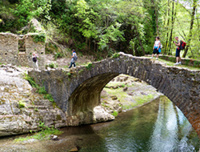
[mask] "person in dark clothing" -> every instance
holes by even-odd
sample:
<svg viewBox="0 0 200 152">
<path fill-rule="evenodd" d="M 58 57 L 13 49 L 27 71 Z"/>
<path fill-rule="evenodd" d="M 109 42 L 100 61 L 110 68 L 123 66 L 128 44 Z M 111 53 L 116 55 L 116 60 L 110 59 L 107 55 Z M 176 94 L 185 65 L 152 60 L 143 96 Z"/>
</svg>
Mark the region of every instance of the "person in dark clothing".
<svg viewBox="0 0 200 152">
<path fill-rule="evenodd" d="M 177 46 L 176 51 L 176 61 L 175 65 L 177 65 L 181 64 L 181 62 L 180 51 L 181 51 L 179 47 L 180 47 L 180 41 L 178 37 L 175 37 L 175 38 L 177 42 L 174 41 L 174 44 Z"/>
</svg>

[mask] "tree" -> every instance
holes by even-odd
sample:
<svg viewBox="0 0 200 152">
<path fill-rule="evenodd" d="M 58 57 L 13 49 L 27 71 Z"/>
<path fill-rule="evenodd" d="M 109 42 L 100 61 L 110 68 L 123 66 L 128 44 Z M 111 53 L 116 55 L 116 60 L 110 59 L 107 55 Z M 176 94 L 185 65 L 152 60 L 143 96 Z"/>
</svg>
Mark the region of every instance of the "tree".
<svg viewBox="0 0 200 152">
<path fill-rule="evenodd" d="M 191 16 L 190 27 L 188 40 L 186 48 L 184 52 L 183 57 L 186 57 L 188 50 L 190 47 L 191 42 L 192 38 L 192 32 L 194 23 L 196 8 L 197 8 L 197 4 L 198 0 L 193 0 L 193 7 Z"/>
</svg>

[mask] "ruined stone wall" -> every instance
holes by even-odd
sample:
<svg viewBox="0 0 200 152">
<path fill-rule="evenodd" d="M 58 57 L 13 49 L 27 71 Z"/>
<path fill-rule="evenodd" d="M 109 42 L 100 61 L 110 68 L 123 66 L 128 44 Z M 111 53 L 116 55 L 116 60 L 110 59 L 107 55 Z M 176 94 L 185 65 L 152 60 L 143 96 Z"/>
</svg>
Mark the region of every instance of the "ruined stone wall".
<svg viewBox="0 0 200 152">
<path fill-rule="evenodd" d="M 0 33 L 0 61 L 1 63 L 12 64 L 17 65 L 18 63 L 18 36 L 14 34 L 8 33 Z"/>
<path fill-rule="evenodd" d="M 45 42 L 43 41 L 37 41 L 37 43 L 34 39 L 34 37 L 40 35 L 36 33 L 30 34 L 28 34 L 20 36 L 10 33 L 0 33 L 0 63 L 10 64 L 17 65 L 33 67 L 32 55 L 34 51 L 35 52 L 39 55 L 38 64 L 40 69 L 44 69 L 45 67 Z M 25 42 L 22 45 L 21 43 L 20 45 L 21 41 Z"/>
<path fill-rule="evenodd" d="M 27 62 L 28 66 L 30 66 L 31 67 L 33 62 L 32 61 L 32 54 L 33 52 L 37 53 L 39 57 L 38 60 L 38 64 L 40 68 L 40 69 L 44 69 L 45 67 L 45 42 L 40 42 L 42 41 L 36 42 L 34 42 L 34 36 L 35 36 L 39 35 L 34 33 L 32 34 L 27 34 L 25 37 L 25 41 L 26 55 L 28 60 L 28 64 Z"/>
</svg>

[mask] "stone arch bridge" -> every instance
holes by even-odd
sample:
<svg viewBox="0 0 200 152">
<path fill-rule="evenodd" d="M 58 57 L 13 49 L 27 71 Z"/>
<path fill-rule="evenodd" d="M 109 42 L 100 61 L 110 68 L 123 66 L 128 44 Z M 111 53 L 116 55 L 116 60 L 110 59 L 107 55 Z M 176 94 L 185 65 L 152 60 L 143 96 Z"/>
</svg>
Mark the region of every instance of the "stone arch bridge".
<svg viewBox="0 0 200 152">
<path fill-rule="evenodd" d="M 100 104 L 100 94 L 105 85 L 115 77 L 121 74 L 126 74 L 140 79 L 146 82 L 154 87 L 161 92 L 166 96 L 182 111 L 198 134 L 200 137 L 200 71 L 194 71 L 177 67 L 170 67 L 151 59 L 143 57 L 134 57 L 134 56 L 122 53 L 119 53 L 111 58 L 89 64 L 88 66 L 83 66 L 77 67 L 69 71 L 64 71 L 60 69 L 52 70 L 34 71 L 30 71 L 29 74 L 36 82 L 36 83 L 44 85 L 48 93 L 52 95 L 54 99 L 57 104 L 66 114 L 67 124 L 72 126 L 84 124 L 93 123 L 94 121 L 93 116 L 94 118 L 93 108 Z"/>
</svg>

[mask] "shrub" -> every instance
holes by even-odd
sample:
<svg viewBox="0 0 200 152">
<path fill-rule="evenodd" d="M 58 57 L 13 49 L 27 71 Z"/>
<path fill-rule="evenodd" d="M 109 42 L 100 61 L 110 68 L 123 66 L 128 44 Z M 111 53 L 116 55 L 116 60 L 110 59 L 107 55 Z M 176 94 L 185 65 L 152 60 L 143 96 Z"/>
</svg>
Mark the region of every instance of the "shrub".
<svg viewBox="0 0 200 152">
<path fill-rule="evenodd" d="M 54 102 L 54 100 L 52 96 L 53 95 L 47 94 L 46 95 L 45 93 L 44 98 L 49 100 L 50 102 Z"/>
<path fill-rule="evenodd" d="M 38 91 L 36 91 L 40 94 L 46 94 L 47 93 L 44 86 L 42 87 L 38 87 Z"/>
<path fill-rule="evenodd" d="M 28 81 L 32 87 L 36 88 L 40 88 L 39 87 L 35 82 L 34 79 L 27 74 L 24 74 L 24 79 Z"/>
<path fill-rule="evenodd" d="M 26 141 L 30 139 L 45 140 L 49 139 L 50 137 L 50 135 L 59 135 L 63 133 L 63 132 L 59 130 L 54 128 L 55 127 L 50 128 L 47 126 L 45 126 L 44 122 L 41 122 L 40 120 L 39 125 L 39 126 L 41 130 L 40 132 L 36 133 L 31 136 L 17 138 L 13 141 L 17 142 L 21 142 Z M 30 134 L 31 133 L 34 131 L 30 130 Z"/>
<path fill-rule="evenodd" d="M 52 63 L 49 64 L 48 67 L 53 68 L 55 68 L 59 66 L 57 64 L 52 62 Z"/>
<path fill-rule="evenodd" d="M 24 102 L 20 100 L 19 103 L 19 108 L 24 108 L 25 107 L 25 103 Z"/>
<path fill-rule="evenodd" d="M 37 35 L 33 35 L 32 38 L 33 36 L 33 41 L 37 43 L 38 42 L 45 42 L 45 37 L 46 39 L 45 34 L 46 33 L 40 33 Z"/>
<path fill-rule="evenodd" d="M 91 62 L 89 63 L 88 64 L 86 67 L 89 71 L 93 66 Z"/>
<path fill-rule="evenodd" d="M 117 111 L 113 111 L 112 115 L 116 117 L 117 115 L 118 117 L 118 112 Z"/>
<path fill-rule="evenodd" d="M 60 52 L 57 52 L 54 56 L 55 61 L 57 58 L 61 58 L 64 57 L 64 54 Z"/>
<path fill-rule="evenodd" d="M 40 94 L 44 94 L 44 98 L 49 100 L 50 102 L 54 102 L 54 101 L 53 97 L 49 94 L 47 94 L 47 93 L 44 86 L 42 87 L 38 86 L 33 79 L 33 77 L 32 79 L 29 75 L 28 77 L 28 74 L 24 74 L 24 80 L 25 78 L 28 82 L 29 80 L 30 85 L 38 90 L 36 92 Z M 23 104 L 22 105 L 23 107 Z"/>
<path fill-rule="evenodd" d="M 117 58 L 121 55 L 118 53 L 114 53 L 112 56 L 112 58 Z"/>
</svg>

